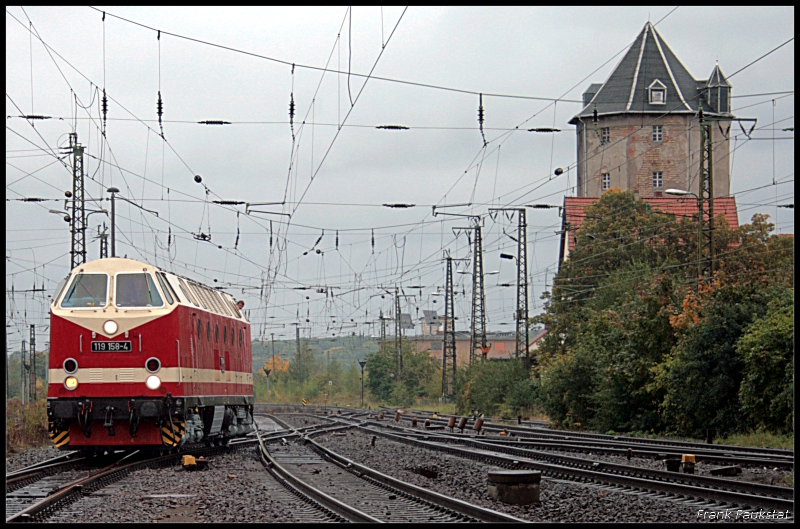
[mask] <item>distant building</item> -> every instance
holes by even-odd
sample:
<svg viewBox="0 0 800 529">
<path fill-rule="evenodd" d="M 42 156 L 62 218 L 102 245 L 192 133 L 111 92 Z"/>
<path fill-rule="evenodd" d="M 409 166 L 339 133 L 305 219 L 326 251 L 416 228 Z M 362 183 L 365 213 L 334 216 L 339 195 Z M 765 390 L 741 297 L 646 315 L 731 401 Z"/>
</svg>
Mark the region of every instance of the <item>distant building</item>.
<svg viewBox="0 0 800 529">
<path fill-rule="evenodd" d="M 675 188 L 699 193 L 699 169 L 701 141 L 697 111 L 702 107 L 706 117 L 718 120 L 711 128 L 713 146 L 713 193 L 716 198 L 730 195 L 730 157 L 729 132 L 731 121 L 731 86 L 717 64 L 707 80 L 695 80 L 649 21 L 630 48 L 604 83 L 590 85 L 583 95 L 583 108 L 569 122 L 577 127 L 577 197 L 597 197 L 610 188 L 632 191 L 640 197 L 660 197 L 664 189 Z"/>
<path fill-rule="evenodd" d="M 492 346 L 487 355 L 488 359 L 513 357 L 516 345 L 516 336 L 514 332 L 487 332 L 487 343 Z M 432 357 L 441 365 L 444 333 L 437 335 L 423 335 L 412 337 L 404 337 L 404 341 L 414 341 L 417 352 L 429 350 Z M 456 360 L 457 366 L 469 365 L 471 339 L 470 331 L 456 331 Z"/>
<path fill-rule="evenodd" d="M 528 353 L 535 353 L 539 349 L 541 342 L 542 338 L 546 335 L 546 329 L 542 329 L 529 341 L 528 346 Z M 536 357 L 536 355 L 534 354 L 529 356 Z"/>
</svg>

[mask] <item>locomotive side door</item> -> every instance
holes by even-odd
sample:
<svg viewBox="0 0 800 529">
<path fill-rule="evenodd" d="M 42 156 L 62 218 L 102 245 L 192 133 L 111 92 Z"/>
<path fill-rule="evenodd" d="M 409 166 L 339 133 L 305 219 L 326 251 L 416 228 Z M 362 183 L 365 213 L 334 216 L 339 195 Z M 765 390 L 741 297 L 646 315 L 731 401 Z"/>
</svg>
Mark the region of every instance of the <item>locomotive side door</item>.
<svg viewBox="0 0 800 529">
<path fill-rule="evenodd" d="M 201 331 L 199 319 L 196 316 L 196 314 L 192 314 L 192 326 L 190 332 L 189 340 L 191 345 L 190 350 L 191 355 L 190 360 L 190 373 L 188 389 L 190 394 L 194 395 L 198 394 L 197 377 L 198 377 L 197 364 L 197 358 L 200 352 L 199 350 L 200 344 L 198 337 Z"/>
</svg>

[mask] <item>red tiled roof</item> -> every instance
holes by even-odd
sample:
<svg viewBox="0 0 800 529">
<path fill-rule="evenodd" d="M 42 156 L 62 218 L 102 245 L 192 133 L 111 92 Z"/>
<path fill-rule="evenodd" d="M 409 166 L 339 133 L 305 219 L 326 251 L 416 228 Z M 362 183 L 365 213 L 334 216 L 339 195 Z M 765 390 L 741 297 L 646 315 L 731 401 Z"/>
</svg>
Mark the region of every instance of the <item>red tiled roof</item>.
<svg viewBox="0 0 800 529">
<path fill-rule="evenodd" d="M 686 216 L 690 217 L 697 213 L 697 199 L 690 197 L 642 197 L 641 199 L 651 205 L 653 209 L 667 213 L 673 213 L 678 220 Z M 565 197 L 564 204 L 566 221 L 569 225 L 569 231 L 573 236 L 569 237 L 569 250 L 573 252 L 575 245 L 575 239 L 574 234 L 580 227 L 585 216 L 585 209 L 599 201 L 599 197 Z M 720 197 L 714 199 L 714 210 L 715 216 L 722 214 L 728 222 L 730 229 L 738 228 L 738 216 L 734 197 Z"/>
<path fill-rule="evenodd" d="M 547 331 L 546 328 L 545 330 L 541 330 L 538 334 L 529 341 L 528 345 L 529 347 L 538 341 L 543 338 Z"/>
</svg>

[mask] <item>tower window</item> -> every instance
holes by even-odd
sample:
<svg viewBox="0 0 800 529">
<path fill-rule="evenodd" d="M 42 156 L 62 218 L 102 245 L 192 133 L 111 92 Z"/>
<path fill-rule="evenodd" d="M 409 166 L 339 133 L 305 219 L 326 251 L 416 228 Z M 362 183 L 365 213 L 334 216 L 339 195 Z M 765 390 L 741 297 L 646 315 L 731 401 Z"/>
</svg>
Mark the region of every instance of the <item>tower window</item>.
<svg viewBox="0 0 800 529">
<path fill-rule="evenodd" d="M 663 140 L 663 129 L 661 125 L 657 125 L 652 127 L 652 141 L 657 142 L 662 142 Z"/>
<path fill-rule="evenodd" d="M 653 181 L 653 188 L 655 189 L 659 189 L 663 188 L 663 172 L 661 171 L 656 171 L 652 173 Z"/>
<path fill-rule="evenodd" d="M 602 173 L 602 190 L 606 190 L 610 188 L 610 173 Z"/>
<path fill-rule="evenodd" d="M 655 105 L 662 105 L 666 104 L 666 86 L 657 79 L 648 87 L 649 99 L 649 103 Z"/>
<path fill-rule="evenodd" d="M 605 128 L 601 128 L 601 144 L 608 144 L 610 141 L 610 131 L 608 127 L 603 127 Z"/>
</svg>

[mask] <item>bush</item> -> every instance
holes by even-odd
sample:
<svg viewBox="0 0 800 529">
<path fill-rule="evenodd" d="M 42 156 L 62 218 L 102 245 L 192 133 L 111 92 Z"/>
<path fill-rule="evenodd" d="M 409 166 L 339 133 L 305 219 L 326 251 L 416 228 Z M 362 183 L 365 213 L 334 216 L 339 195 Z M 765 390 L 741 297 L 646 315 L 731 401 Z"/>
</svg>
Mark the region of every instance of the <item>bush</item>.
<svg viewBox="0 0 800 529">
<path fill-rule="evenodd" d="M 365 388 L 380 401 L 397 406 L 407 406 L 413 404 L 416 398 L 423 397 L 432 397 L 431 393 L 441 376 L 441 371 L 437 369 L 436 364 L 429 351 L 416 352 L 410 348 L 414 345 L 409 343 L 407 347 L 403 347 L 403 369 L 400 377 L 397 372 L 397 361 L 394 348 L 386 345 L 383 350 L 368 354 L 366 358 L 366 371 Z M 440 388 L 433 395 L 438 396 Z"/>
<path fill-rule="evenodd" d="M 24 407 L 19 399 L 12 399 L 7 401 L 6 412 L 6 444 L 7 450 L 13 447 L 21 447 L 40 446 L 49 443 L 47 428 L 46 399 L 40 399 L 33 406 L 27 403 Z"/>
<path fill-rule="evenodd" d="M 529 371 L 525 369 L 522 359 L 513 359 L 508 361 L 498 360 L 479 361 L 457 371 L 454 393 L 456 406 L 460 413 L 469 413 L 475 409 L 482 413 L 489 415 L 497 414 L 507 406 L 509 412 L 518 413 L 523 404 L 534 404 L 533 385 L 528 384 L 530 377 Z"/>
<path fill-rule="evenodd" d="M 722 285 L 711 292 L 705 306 L 700 307 L 700 316 L 687 327 L 668 359 L 656 368 L 656 386 L 666 393 L 661 407 L 664 415 L 680 432 L 700 438 L 707 428 L 713 428 L 720 436 L 741 429 L 746 425 L 739 400 L 739 392 L 744 376 L 744 361 L 733 347 L 750 324 L 765 314 L 767 305 L 774 295 L 773 291 L 757 286 Z"/>
<path fill-rule="evenodd" d="M 584 423 L 595 415 L 592 396 L 596 390 L 596 384 L 594 374 L 599 368 L 595 365 L 596 357 L 579 352 L 566 354 L 552 360 L 546 368 L 542 370 L 541 381 L 541 400 L 545 411 L 550 419 L 556 424 L 568 426 L 576 422 Z"/>
<path fill-rule="evenodd" d="M 786 288 L 781 297 L 770 302 L 767 314 L 762 318 L 752 323 L 735 345 L 736 350 L 744 364 L 744 375 L 739 392 L 742 408 L 750 424 L 758 428 L 787 433 L 792 432 L 794 424 L 793 403 L 793 367 L 794 349 L 793 294 Z"/>
</svg>

